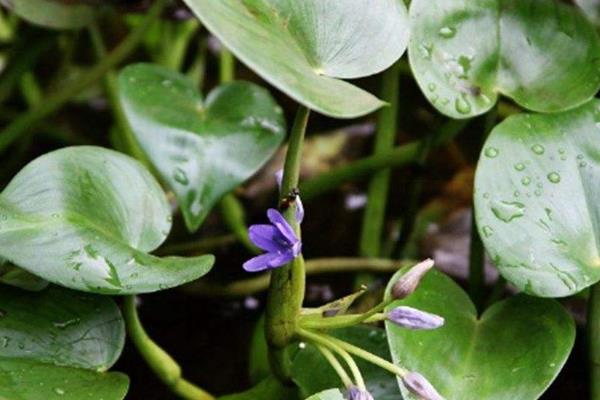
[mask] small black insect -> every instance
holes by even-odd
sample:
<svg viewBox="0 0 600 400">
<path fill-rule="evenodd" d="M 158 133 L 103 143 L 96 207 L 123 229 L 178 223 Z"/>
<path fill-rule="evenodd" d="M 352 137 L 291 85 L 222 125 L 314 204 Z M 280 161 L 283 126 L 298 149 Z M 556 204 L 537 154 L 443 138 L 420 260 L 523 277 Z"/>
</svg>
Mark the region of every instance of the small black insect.
<svg viewBox="0 0 600 400">
<path fill-rule="evenodd" d="M 287 210 L 291 205 L 295 203 L 296 200 L 300 194 L 300 190 L 297 188 L 293 188 L 289 193 L 288 195 L 287 195 L 281 200 L 280 207 L 281 210 Z"/>
</svg>

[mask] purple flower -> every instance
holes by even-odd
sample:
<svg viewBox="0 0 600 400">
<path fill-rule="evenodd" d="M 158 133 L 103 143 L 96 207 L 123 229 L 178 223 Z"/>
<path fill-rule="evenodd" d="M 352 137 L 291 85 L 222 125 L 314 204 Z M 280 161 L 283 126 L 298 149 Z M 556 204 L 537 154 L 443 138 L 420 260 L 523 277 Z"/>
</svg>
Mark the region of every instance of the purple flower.
<svg viewBox="0 0 600 400">
<path fill-rule="evenodd" d="M 400 306 L 387 313 L 387 319 L 395 324 L 405 328 L 417 330 L 427 330 L 436 329 L 444 325 L 445 319 L 439 316 L 432 314 L 413 308 L 405 306 Z"/>
<path fill-rule="evenodd" d="M 420 374 L 416 372 L 411 372 L 402 378 L 404 384 L 409 391 L 416 395 L 425 400 L 445 400 L 437 391 L 433 386 L 425 377 Z"/>
<path fill-rule="evenodd" d="M 367 391 L 366 390 L 362 390 L 356 387 L 351 387 L 348 392 L 348 400 L 373 400 L 373 398 L 371 394 Z"/>
<path fill-rule="evenodd" d="M 268 209 L 267 214 L 271 224 L 252 225 L 249 229 L 249 238 L 255 245 L 266 252 L 266 253 L 253 258 L 244 263 L 243 268 L 248 272 L 258 272 L 276 268 L 284 265 L 295 259 L 301 252 L 302 243 L 298 238 L 292 228 L 280 212 L 274 209 Z"/>
</svg>

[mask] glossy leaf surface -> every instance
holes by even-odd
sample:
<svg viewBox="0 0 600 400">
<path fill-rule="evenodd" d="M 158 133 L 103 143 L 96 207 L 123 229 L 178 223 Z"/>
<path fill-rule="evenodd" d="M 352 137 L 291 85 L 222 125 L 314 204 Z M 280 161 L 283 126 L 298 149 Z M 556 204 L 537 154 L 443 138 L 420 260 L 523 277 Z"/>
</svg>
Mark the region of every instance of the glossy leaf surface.
<svg viewBox="0 0 600 400">
<path fill-rule="evenodd" d="M 500 94 L 510 97 L 524 108 L 544 112 L 557 112 L 578 106 L 593 97 L 600 87 L 600 42 L 594 28 L 576 8 L 554 0 L 413 0 L 410 8 L 411 34 L 409 52 L 412 69 L 421 88 L 431 103 L 441 112 L 453 118 L 469 118 L 483 113 L 492 108 Z"/>
<path fill-rule="evenodd" d="M 32 291 L 39 291 L 44 289 L 48 286 L 48 282 L 26 271 L 7 262 L 4 259 L 0 258 L 0 283 Z"/>
<path fill-rule="evenodd" d="M 577 109 L 560 114 L 546 115 L 522 115 L 511 117 L 495 128 L 486 143 L 477 169 L 475 203 L 477 221 L 486 249 L 505 278 L 521 289 L 531 294 L 546 297 L 561 297 L 573 294 L 600 280 L 600 247 L 598 240 L 600 233 L 600 207 L 598 203 L 600 183 L 600 147 L 598 140 L 600 133 L 600 102 L 595 100 Z"/>
<path fill-rule="evenodd" d="M 128 378 L 122 374 L 101 372 L 112 366 L 120 355 L 124 345 L 125 333 L 124 323 L 119 310 L 114 301 L 109 298 L 69 291 L 58 287 L 52 287 L 40 293 L 26 292 L 18 289 L 4 288 L 0 293 L 0 349 L 0 398 L 19 400 L 65 399 L 69 400 L 90 399 L 120 400 L 124 398 L 128 387 Z"/>
<path fill-rule="evenodd" d="M 300 103 L 323 114 L 340 118 L 351 118 L 369 113 L 382 106 L 382 102 L 370 94 L 337 78 L 357 78 L 376 74 L 391 66 L 405 51 L 408 38 L 408 25 L 406 8 L 402 0 L 303 0 L 226 0 L 220 1 L 184 0 L 210 31 L 218 37 L 238 58 L 272 84 Z"/>
<path fill-rule="evenodd" d="M 451 279 L 436 271 L 430 271 L 415 293 L 403 301 L 394 303 L 390 308 L 402 304 L 443 316 L 446 322 L 442 328 L 430 331 L 414 331 L 401 328 L 391 323 L 386 323 L 390 347 L 394 361 L 403 367 L 422 373 L 447 400 L 536 400 L 557 376 L 568 357 L 574 343 L 575 326 L 569 314 L 554 300 L 519 295 L 495 304 L 478 318 L 476 310 L 466 293 Z M 406 399 L 414 399 L 400 383 Z M 401 276 L 404 270 L 396 274 L 389 286 Z"/>
<path fill-rule="evenodd" d="M 20 17 L 32 23 L 45 27 L 57 29 L 71 29 L 82 28 L 90 24 L 93 20 L 94 16 L 92 7 L 86 4 L 72 1 L 60 0 L 12 0 L 2 3 L 7 4 L 10 10 Z"/>
<path fill-rule="evenodd" d="M 299 348 L 293 360 L 292 375 L 294 382 L 300 387 L 302 396 L 308 396 L 333 387 L 343 388 L 343 384 L 331 366 L 314 346 L 306 344 Z M 382 358 L 390 360 L 390 354 L 388 346 L 386 333 L 382 329 L 361 326 L 351 328 L 336 330 L 334 336 L 364 349 Z M 395 377 L 382 369 L 357 358 L 357 363 L 362 373 L 370 393 L 378 400 L 396 400 L 400 395 Z"/>
<path fill-rule="evenodd" d="M 0 255 L 14 264 L 51 282 L 78 290 L 115 294 L 150 292 L 175 286 L 197 279 L 209 271 L 214 261 L 212 256 L 193 258 L 166 257 L 160 258 L 147 254 L 163 242 L 171 228 L 171 216 L 165 196 L 158 184 L 148 172 L 135 160 L 113 151 L 95 147 L 72 147 L 49 153 L 33 161 L 17 174 L 0 195 Z"/>
<path fill-rule="evenodd" d="M 281 109 L 266 90 L 254 84 L 246 82 L 235 82 L 220 86 L 209 94 L 205 102 L 187 77 L 162 67 L 146 64 L 137 64 L 126 68 L 120 75 L 119 84 L 121 101 L 136 138 L 163 179 L 176 194 L 189 230 L 196 230 L 218 200 L 224 195 L 252 176 L 275 152 L 285 137 L 285 122 Z"/>
</svg>

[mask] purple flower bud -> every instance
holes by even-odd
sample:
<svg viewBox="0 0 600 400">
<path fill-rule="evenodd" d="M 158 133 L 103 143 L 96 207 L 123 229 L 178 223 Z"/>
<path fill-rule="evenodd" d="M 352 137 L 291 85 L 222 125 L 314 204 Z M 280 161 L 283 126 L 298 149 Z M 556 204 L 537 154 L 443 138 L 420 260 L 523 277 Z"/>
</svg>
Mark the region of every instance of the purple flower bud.
<svg viewBox="0 0 600 400">
<path fill-rule="evenodd" d="M 428 259 L 414 266 L 399 279 L 394 285 L 391 292 L 394 299 L 401 300 L 409 296 L 414 292 L 425 275 L 434 265 L 434 261 L 432 259 Z"/>
<path fill-rule="evenodd" d="M 387 319 L 395 324 L 405 328 L 417 330 L 429 330 L 436 329 L 444 325 L 445 319 L 439 316 L 432 314 L 410 307 L 404 306 L 400 306 L 387 313 Z"/>
<path fill-rule="evenodd" d="M 351 387 L 348 392 L 348 400 L 374 400 L 372 396 L 368 391 L 359 389 L 360 388 L 355 387 Z"/>
<path fill-rule="evenodd" d="M 445 400 L 437 391 L 433 386 L 425 377 L 420 374 L 416 372 L 411 372 L 402 378 L 404 384 L 409 391 L 414 394 L 418 396 L 424 400 Z"/>
</svg>

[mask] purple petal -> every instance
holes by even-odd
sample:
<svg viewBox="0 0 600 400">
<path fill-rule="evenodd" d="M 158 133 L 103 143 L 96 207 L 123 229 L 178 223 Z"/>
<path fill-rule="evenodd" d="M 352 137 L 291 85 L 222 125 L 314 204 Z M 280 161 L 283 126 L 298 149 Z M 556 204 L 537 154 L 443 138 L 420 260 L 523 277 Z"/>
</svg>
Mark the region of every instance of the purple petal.
<svg viewBox="0 0 600 400">
<path fill-rule="evenodd" d="M 280 257 L 280 254 L 276 253 L 266 253 L 255 257 L 245 262 L 243 265 L 244 270 L 251 273 L 264 271 L 272 268 L 271 266 L 272 262 Z"/>
<path fill-rule="evenodd" d="M 290 245 L 297 243 L 299 240 L 296 235 L 293 229 L 278 210 L 274 209 L 270 209 L 267 211 L 267 215 L 270 221 L 279 231 L 286 239 Z"/>
<path fill-rule="evenodd" d="M 270 260 L 269 263 L 269 267 L 272 269 L 279 267 L 280 267 L 287 264 L 296 258 L 296 257 L 291 250 L 287 250 L 287 251 L 279 253 L 269 253 L 275 255 L 275 257 Z"/>
<path fill-rule="evenodd" d="M 401 306 L 394 309 L 387 314 L 388 320 L 401 327 L 410 329 L 421 330 L 427 330 L 436 329 L 444 325 L 445 319 L 437 315 L 431 314 L 411 307 Z"/>
<path fill-rule="evenodd" d="M 270 252 L 275 252 L 284 251 L 288 248 L 285 244 L 285 239 L 281 234 L 278 229 L 272 225 L 262 224 L 260 225 L 252 225 L 249 229 L 249 237 L 253 244 L 265 251 Z"/>
<path fill-rule="evenodd" d="M 373 398 L 371 394 L 367 391 L 362 390 L 356 387 L 351 387 L 348 392 L 348 400 L 373 400 Z"/>
<path fill-rule="evenodd" d="M 300 196 L 298 196 L 295 203 L 296 203 L 295 218 L 298 223 L 302 223 L 305 213 L 303 204 L 301 199 Z"/>
<path fill-rule="evenodd" d="M 416 395 L 425 400 L 445 400 L 437 391 L 434 387 L 425 377 L 420 374 L 416 372 L 409 372 L 406 376 L 402 378 L 404 384 L 410 392 Z"/>
</svg>

